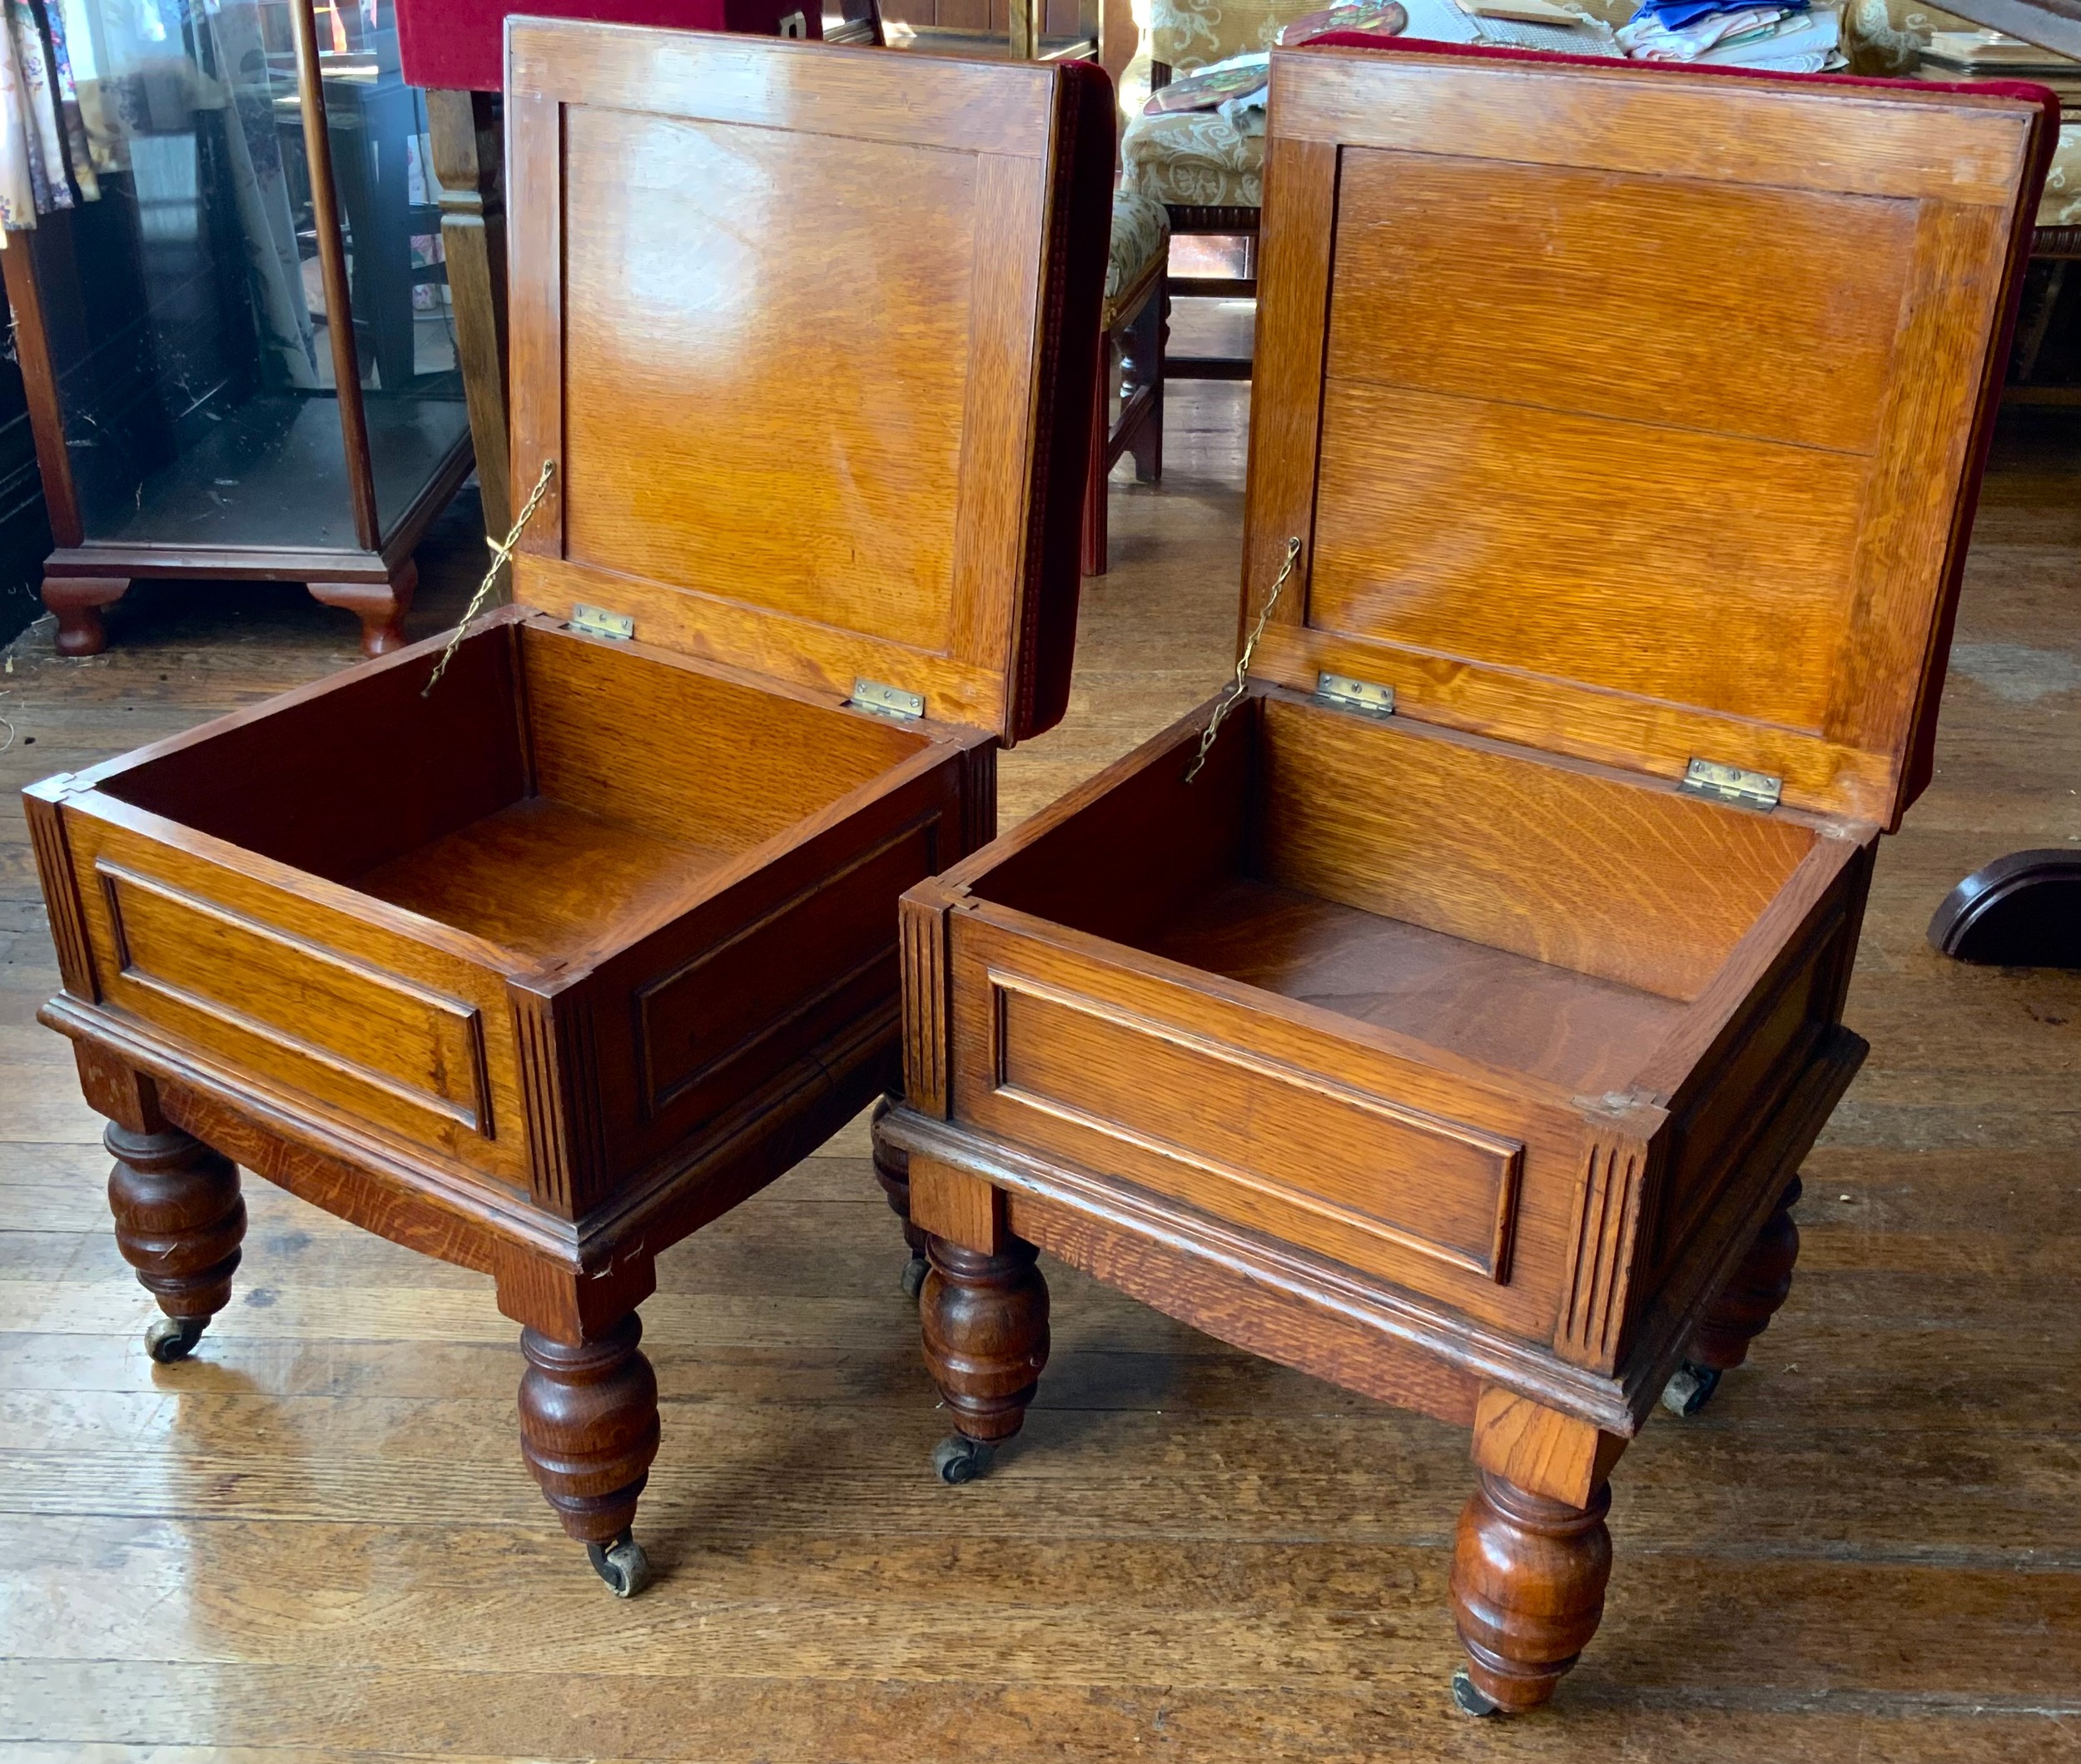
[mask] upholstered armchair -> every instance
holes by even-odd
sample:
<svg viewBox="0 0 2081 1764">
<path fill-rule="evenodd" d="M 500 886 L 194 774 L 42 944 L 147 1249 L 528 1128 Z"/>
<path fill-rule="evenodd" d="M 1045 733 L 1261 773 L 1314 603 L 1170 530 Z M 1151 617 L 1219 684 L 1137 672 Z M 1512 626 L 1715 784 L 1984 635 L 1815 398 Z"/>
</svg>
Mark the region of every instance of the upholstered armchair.
<svg viewBox="0 0 2081 1764">
<path fill-rule="evenodd" d="M 1262 196 L 1264 141 L 1262 112 L 1246 113 L 1241 129 L 1212 111 L 1135 117 L 1128 122 L 1120 142 L 1126 188 L 1161 202 L 1168 211 L 1172 234 L 1240 236 L 1246 241 L 1244 276 L 1239 278 L 1172 278 L 1172 295 L 1250 297 L 1255 294 L 1255 245 Z M 1165 86 L 1175 73 L 1190 72 L 1243 53 L 1269 48 L 1281 26 L 1319 7 L 1324 0 L 1154 0 L 1151 14 L 1151 86 Z M 1248 359 L 1169 357 L 1165 370 L 1174 376 L 1248 378 Z"/>
</svg>

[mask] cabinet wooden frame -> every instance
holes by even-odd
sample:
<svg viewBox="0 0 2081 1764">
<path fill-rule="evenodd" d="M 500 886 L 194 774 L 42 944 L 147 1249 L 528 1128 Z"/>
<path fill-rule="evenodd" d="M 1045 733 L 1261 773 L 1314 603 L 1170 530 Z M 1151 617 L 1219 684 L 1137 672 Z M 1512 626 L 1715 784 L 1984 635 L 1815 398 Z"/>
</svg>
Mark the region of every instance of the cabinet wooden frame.
<svg viewBox="0 0 2081 1764">
<path fill-rule="evenodd" d="M 909 1162 L 912 1220 L 928 1236 L 924 1352 L 958 1430 L 937 1461 L 958 1482 L 1017 1429 L 1047 1353 L 1036 1245 L 1221 1339 L 1470 1430 L 1480 1479 L 1455 1543 L 1452 1600 L 1468 1657 L 1455 1692 L 1477 1713 L 1544 1702 L 1595 1631 L 1610 1565 L 1607 1476 L 1657 1403 L 1695 1409 L 1785 1299 L 1796 1247 L 1797 1170 L 1866 1051 L 1842 1014 L 1878 841 L 1923 788 L 1971 510 L 2051 122 L 2034 100 L 1562 64 L 1531 56 L 1330 44 L 1274 54 L 1239 643 L 1247 678 L 1032 819 L 903 898 L 906 1101 L 880 1132 Z M 1786 315 L 1826 316 L 1825 357 Z"/>
<path fill-rule="evenodd" d="M 995 832 L 996 748 L 1051 726 L 1065 703 L 1112 161 L 1110 87 L 1093 68 L 953 64 L 769 40 L 518 20 L 508 36 L 515 457 L 552 486 L 517 559 L 517 604 L 435 639 L 26 793 L 64 987 L 42 1017 L 74 1041 L 88 1099 L 109 1118 L 118 1244 L 165 1313 L 149 1344 L 178 1359 L 229 1297 L 243 1216 L 232 1160 L 389 1239 L 494 1275 L 501 1309 L 523 1324 L 522 1453 L 562 1521 L 618 1593 L 638 1590 L 648 1570 L 628 1530 L 658 1439 L 655 1388 L 636 1320 L 658 1253 L 772 1180 L 900 1082 L 897 897 Z M 936 460 L 896 531 L 883 503 Z M 921 187 L 946 199 L 925 213 L 903 206 Z M 879 1171 L 901 1215 L 902 1170 Z"/>
</svg>

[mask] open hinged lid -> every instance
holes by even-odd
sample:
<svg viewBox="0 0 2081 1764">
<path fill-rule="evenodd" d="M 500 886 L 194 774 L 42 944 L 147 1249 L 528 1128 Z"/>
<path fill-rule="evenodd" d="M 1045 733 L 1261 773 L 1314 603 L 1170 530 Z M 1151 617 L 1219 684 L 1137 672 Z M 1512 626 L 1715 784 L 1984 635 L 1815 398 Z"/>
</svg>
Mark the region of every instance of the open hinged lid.
<svg viewBox="0 0 2081 1764">
<path fill-rule="evenodd" d="M 638 639 L 845 698 L 861 683 L 921 699 L 923 715 L 1022 738 L 1052 725 L 1065 706 L 1075 619 L 1076 548 L 1109 222 L 1114 137 L 1110 84 L 1095 67 L 973 63 L 775 40 L 516 17 L 507 37 L 513 463 L 517 496 L 554 460 L 552 488 L 516 559 L 515 599 L 566 618 L 582 604 L 632 622 Z"/>
<path fill-rule="evenodd" d="M 1308 691 L 1326 673 L 1393 688 L 1403 714 L 1678 779 L 1696 759 L 1780 781 L 1785 803 L 1890 827 L 1925 783 L 1952 611 L 2052 117 L 2026 90 L 1987 95 L 1865 82 L 1766 79 L 1513 56 L 1319 47 L 1274 54 L 1249 474 L 1244 628 L 1254 622 L 1294 535 L 1305 549 L 1255 654 L 1254 676 Z"/>
</svg>

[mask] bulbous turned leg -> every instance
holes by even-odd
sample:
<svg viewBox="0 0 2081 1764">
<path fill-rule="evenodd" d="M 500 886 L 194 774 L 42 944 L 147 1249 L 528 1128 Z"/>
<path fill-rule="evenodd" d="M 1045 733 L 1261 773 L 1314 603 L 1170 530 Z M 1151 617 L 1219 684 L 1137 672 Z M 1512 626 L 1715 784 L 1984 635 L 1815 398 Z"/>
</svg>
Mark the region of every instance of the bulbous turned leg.
<svg viewBox="0 0 2081 1764">
<path fill-rule="evenodd" d="M 1048 1293 L 1037 1266 L 1035 1245 L 1008 1236 L 1005 1253 L 989 1255 L 928 1235 L 929 1270 L 920 1297 L 924 1358 L 958 1429 L 935 1451 L 935 1469 L 947 1483 L 966 1483 L 986 1471 L 998 1444 L 1018 1433 L 1049 1354 Z"/>
<path fill-rule="evenodd" d="M 1605 1521 L 1609 1505 L 1609 1483 L 1599 1485 L 1587 1509 L 1530 1493 L 1486 1470 L 1458 1523 L 1450 1583 L 1456 1627 L 1468 1657 L 1453 1685 L 1456 1701 L 1470 1713 L 1522 1712 L 1546 1703 L 1597 1629 L 1611 1565 L 1611 1544 Z"/>
<path fill-rule="evenodd" d="M 528 1364 L 519 1391 L 523 1456 L 569 1535 L 585 1543 L 593 1565 L 618 1597 L 633 1597 L 649 1582 L 648 1560 L 631 1535 L 633 1518 L 660 1439 L 656 1377 L 640 1349 L 641 1320 L 633 1313 L 603 1334 L 583 1344 L 565 1344 L 531 1328 L 523 1328 L 520 1343 Z"/>
<path fill-rule="evenodd" d="M 910 1255 L 899 1281 L 905 1296 L 915 1302 L 921 1289 L 928 1267 L 926 1253 L 926 1233 L 911 1222 L 908 1154 L 900 1148 L 887 1144 L 881 1130 L 882 1121 L 895 1101 L 885 1096 L 877 1105 L 873 1120 L 873 1160 L 877 1177 L 890 1206 L 901 1222 Z"/>
<path fill-rule="evenodd" d="M 1763 1332 L 1789 1294 L 1800 1245 L 1799 1230 L 1790 1211 L 1803 1193 L 1801 1182 L 1795 1176 L 1762 1227 L 1736 1273 L 1716 1300 L 1695 1333 L 1686 1357 L 1663 1393 L 1664 1406 L 1686 1417 L 1700 1411 L 1711 1399 L 1723 1374 L 1745 1363 L 1752 1340 Z"/>
<path fill-rule="evenodd" d="M 165 1314 L 147 1332 L 146 1344 L 153 1359 L 166 1364 L 186 1357 L 199 1340 L 210 1318 L 228 1304 L 246 1221 L 237 1171 L 232 1162 L 185 1132 L 168 1126 L 142 1133 L 111 1123 L 103 1142 L 115 1160 L 107 1188 L 119 1250 Z"/>
</svg>

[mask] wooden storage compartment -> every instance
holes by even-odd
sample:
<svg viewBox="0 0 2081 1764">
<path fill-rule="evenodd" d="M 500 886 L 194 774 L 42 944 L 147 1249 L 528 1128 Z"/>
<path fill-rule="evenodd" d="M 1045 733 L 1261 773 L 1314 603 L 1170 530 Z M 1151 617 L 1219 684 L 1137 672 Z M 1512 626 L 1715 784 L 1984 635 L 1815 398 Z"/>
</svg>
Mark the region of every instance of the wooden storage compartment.
<svg viewBox="0 0 2081 1764">
<path fill-rule="evenodd" d="M 472 624 L 445 663 L 436 638 L 105 765 L 37 784 L 26 802 L 65 987 L 42 1017 L 73 1039 L 87 1100 L 109 1119 L 117 1241 L 165 1314 L 147 1339 L 155 1357 L 181 1358 L 231 1295 L 243 1217 L 235 1161 L 370 1230 L 494 1277 L 500 1307 L 523 1326 L 522 1451 L 547 1498 L 618 1593 L 644 1578 L 629 1527 L 658 1438 L 655 1381 L 637 1345 L 657 1255 L 777 1176 L 899 1081 L 898 897 L 994 833 L 996 748 L 1051 728 L 1068 700 L 1081 505 L 1115 157 L 1111 87 L 1095 67 L 967 63 L 736 37 L 517 18 L 507 32 L 514 457 L 532 512 L 511 560 L 514 604 Z M 879 1170 L 900 1220 L 906 1195 L 900 1160 Z"/>
<path fill-rule="evenodd" d="M 868 714 L 798 699 L 534 619 L 483 631 L 465 640 L 438 687 L 422 696 L 425 669 L 358 677 L 325 695 L 271 710 L 221 738 L 139 763 L 100 786 L 117 799 L 497 945 L 511 969 L 582 962 L 694 905 L 805 837 L 807 824 L 859 791 L 874 794 L 916 771 L 903 765 L 936 745 L 932 738 Z M 374 774 L 359 746 L 360 732 L 376 727 L 415 763 Z"/>
<path fill-rule="evenodd" d="M 1090 837 L 1074 822 L 976 878 L 974 893 L 1484 1063 L 1584 1095 L 1628 1091 L 1818 843 L 1819 830 L 1800 819 L 1762 817 L 1650 783 L 1418 725 L 1378 726 L 1284 695 L 1251 698 L 1225 724 L 1205 770 L 1188 787 L 1173 766 L 1150 768 L 1145 837 L 1155 857 L 1145 888 L 1121 887 L 1115 862 L 1103 901 L 1065 881 L 1080 869 L 1057 848 Z M 1085 818 L 1110 821 L 1120 808 L 1108 798 L 1090 805 Z"/>
<path fill-rule="evenodd" d="M 1360 717 L 1274 688 L 1240 699 L 1194 782 L 1185 782 L 1202 715 L 1158 739 L 1055 808 L 920 891 L 919 906 L 958 894 L 949 926 L 952 1116 L 1436 1299 L 1607 1371 L 1617 1369 L 1628 1339 L 1624 1299 L 1579 1324 L 1568 1317 L 1585 1170 L 1619 1140 L 1652 1161 L 1686 1211 L 1715 1196 L 1741 1152 L 1813 1061 L 1837 1010 L 1871 837 L 1843 839 L 1796 811 L 1767 817 L 1679 793 L 1666 783 L 1413 723 Z M 1718 1131 L 1688 1134 L 1689 1111 L 1711 1100 Z M 1748 1131 L 1718 1125 L 1724 1109 L 1747 1113 Z"/>
<path fill-rule="evenodd" d="M 2051 116 L 2028 97 L 1776 81 L 1358 40 L 1273 54 L 1237 683 L 1100 777 L 904 897 L 906 1101 L 882 1131 L 910 1160 L 914 1222 L 931 1236 L 924 1353 L 956 1429 L 936 1462 L 958 1481 L 1017 1429 L 1047 1348 L 1041 1248 L 1204 1330 L 1299 1369 L 1468 1428 L 1483 1479 L 1460 1523 L 1452 1582 L 1471 1710 L 1542 1702 L 1595 1630 L 1609 1565 L 1607 1477 L 1659 1399 L 1688 1413 L 1743 1356 L 1790 1289 L 1798 1167 L 1864 1056 L 1842 1011 L 1876 844 L 1926 783 L 1945 648 Z"/>
</svg>

